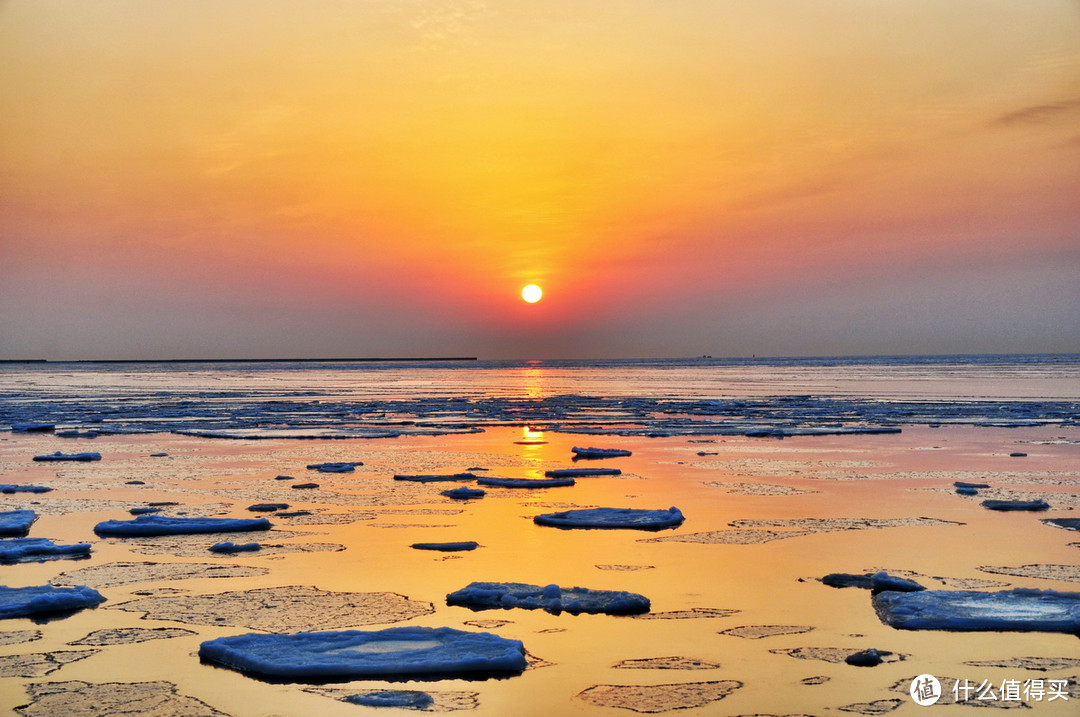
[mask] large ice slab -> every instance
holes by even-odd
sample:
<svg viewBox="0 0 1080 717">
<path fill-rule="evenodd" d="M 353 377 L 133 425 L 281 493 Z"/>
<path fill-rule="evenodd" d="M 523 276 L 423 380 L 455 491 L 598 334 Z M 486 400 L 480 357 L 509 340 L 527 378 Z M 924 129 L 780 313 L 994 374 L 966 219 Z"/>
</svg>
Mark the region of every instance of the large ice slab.
<svg viewBox="0 0 1080 717">
<path fill-rule="evenodd" d="M 35 616 L 53 613 L 67 612 L 97 605 L 105 601 L 104 597 L 95 590 L 86 586 L 66 587 L 54 587 L 49 585 L 15 588 L 0 585 L 0 619 Z"/>
<path fill-rule="evenodd" d="M 612 508 L 602 508 L 576 509 L 534 516 L 534 522 L 540 525 L 564 528 L 597 529 L 622 529 L 659 530 L 679 526 L 685 519 L 678 507 L 657 510 Z"/>
<path fill-rule="evenodd" d="M 472 480 L 476 478 L 475 474 L 468 472 L 463 472 L 454 474 L 397 474 L 393 476 L 393 480 L 425 483 L 434 482 L 456 482 Z"/>
<path fill-rule="evenodd" d="M 880 592 L 871 599 L 881 621 L 897 629 L 930 629 L 960 631 L 1030 631 L 1080 633 L 1080 593 L 1072 593 L 1026 589 L 998 592 L 958 591 Z"/>
<path fill-rule="evenodd" d="M 457 488 L 446 490 L 439 494 L 457 500 L 467 500 L 485 497 L 486 492 L 480 489 L 476 489 L 462 486 Z"/>
<path fill-rule="evenodd" d="M 52 487 L 21 484 L 0 484 L 0 493 L 6 494 L 23 493 L 43 493 L 52 491 Z"/>
<path fill-rule="evenodd" d="M 540 609 L 557 614 L 561 612 L 572 613 L 638 614 L 648 612 L 650 608 L 650 600 L 639 594 L 622 591 L 596 590 L 578 587 L 565 588 L 555 585 L 544 586 L 516 583 L 476 582 L 447 595 L 447 604 L 467 607 L 475 610 L 520 608 L 525 609 Z"/>
<path fill-rule="evenodd" d="M 1049 504 L 1040 499 L 1031 501 L 1007 500 L 988 500 L 982 501 L 981 505 L 988 509 L 998 511 L 1032 511 L 1036 512 L 1048 510 L 1050 508 Z"/>
<path fill-rule="evenodd" d="M 36 513 L 32 510 L 16 510 L 10 511 L 0 512 L 0 536 L 24 536 L 28 533 L 31 526 L 37 518 Z"/>
<path fill-rule="evenodd" d="M 43 561 L 61 558 L 72 558 L 76 559 L 88 557 L 91 551 L 91 544 L 85 543 L 59 545 L 46 538 L 13 538 L 0 540 L 0 563 L 31 562 Z"/>
<path fill-rule="evenodd" d="M 482 477 L 477 480 L 477 484 L 492 487 L 517 488 L 525 489 L 534 488 L 567 487 L 575 485 L 575 480 L 572 478 L 552 478 L 538 479 L 516 478 L 488 477 Z"/>
<path fill-rule="evenodd" d="M 100 536 L 150 536 L 228 532 L 236 532 L 254 530 L 267 530 L 273 526 L 266 518 L 250 519 L 207 518 L 181 518 L 152 515 L 141 515 L 130 521 L 111 520 L 98 523 L 94 528 L 94 532 Z"/>
<path fill-rule="evenodd" d="M 89 462 L 102 460 L 100 453 L 94 452 L 86 452 L 67 454 L 58 451 L 52 454 L 35 456 L 32 459 L 39 462 L 66 461 Z"/>
<path fill-rule="evenodd" d="M 408 677 L 438 676 L 457 677 L 519 673 L 526 668 L 525 648 L 521 642 L 486 633 L 467 632 L 449 628 L 400 627 L 374 631 L 357 631 L 305 632 L 290 634 L 249 634 L 220 638 L 201 643 L 199 656 L 239 671 L 277 678 L 296 679 Z"/>
</svg>

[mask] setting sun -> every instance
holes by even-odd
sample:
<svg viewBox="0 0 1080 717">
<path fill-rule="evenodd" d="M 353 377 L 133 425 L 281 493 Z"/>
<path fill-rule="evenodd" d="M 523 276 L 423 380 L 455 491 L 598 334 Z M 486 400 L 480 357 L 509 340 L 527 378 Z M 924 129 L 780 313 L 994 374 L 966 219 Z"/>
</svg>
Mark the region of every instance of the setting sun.
<svg viewBox="0 0 1080 717">
<path fill-rule="evenodd" d="M 529 303 L 536 303 L 542 298 L 543 294 L 542 289 L 537 285 L 531 284 L 524 287 L 521 292 L 522 299 Z"/>
</svg>

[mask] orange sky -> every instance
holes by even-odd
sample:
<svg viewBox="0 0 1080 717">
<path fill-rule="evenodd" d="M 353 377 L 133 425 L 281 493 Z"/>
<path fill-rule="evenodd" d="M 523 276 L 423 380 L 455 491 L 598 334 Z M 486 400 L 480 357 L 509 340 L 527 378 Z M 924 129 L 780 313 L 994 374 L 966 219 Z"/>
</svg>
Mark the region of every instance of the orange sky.
<svg viewBox="0 0 1080 717">
<path fill-rule="evenodd" d="M 1080 8 L 1075 2 L 733 1 L 495 3 L 435 1 L 302 2 L 207 0 L 0 1 L 0 358 L 117 358 L 426 355 L 477 355 L 485 358 L 1043 351 L 1080 351 Z M 525 306 L 518 291 L 533 281 L 546 289 L 543 302 Z"/>
</svg>

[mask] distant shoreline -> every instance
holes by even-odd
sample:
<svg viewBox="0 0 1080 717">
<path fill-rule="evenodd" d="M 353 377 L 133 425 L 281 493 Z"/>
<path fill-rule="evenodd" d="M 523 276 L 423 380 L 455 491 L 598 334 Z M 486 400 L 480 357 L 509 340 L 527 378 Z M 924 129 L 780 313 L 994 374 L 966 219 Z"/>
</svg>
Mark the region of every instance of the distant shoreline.
<svg viewBox="0 0 1080 717">
<path fill-rule="evenodd" d="M 34 364 L 57 363 L 100 364 L 167 364 L 190 363 L 338 363 L 385 362 L 458 362 L 477 361 L 478 357 L 369 357 L 365 358 L 271 358 L 251 359 L 247 358 L 183 359 L 88 359 L 66 360 L 31 359 L 0 359 L 0 364 Z"/>
</svg>

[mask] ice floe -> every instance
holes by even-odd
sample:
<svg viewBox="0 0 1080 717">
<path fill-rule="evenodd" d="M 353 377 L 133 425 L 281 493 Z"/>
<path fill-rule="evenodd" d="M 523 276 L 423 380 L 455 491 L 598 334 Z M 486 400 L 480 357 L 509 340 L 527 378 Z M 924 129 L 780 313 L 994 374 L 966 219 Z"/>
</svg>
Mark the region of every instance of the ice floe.
<svg viewBox="0 0 1080 717">
<path fill-rule="evenodd" d="M 101 457 L 100 453 L 94 452 L 85 452 L 66 454 L 59 451 L 52 454 L 42 455 L 33 457 L 34 461 L 42 462 L 61 461 L 70 461 L 83 462 L 100 461 Z"/>
<path fill-rule="evenodd" d="M 37 519 L 36 513 L 32 510 L 17 510 L 0 512 L 0 536 L 24 536 L 28 533 L 31 526 Z"/>
<path fill-rule="evenodd" d="M 357 460 L 352 462 L 332 462 L 312 464 L 306 465 L 307 469 L 325 473 L 345 473 L 355 471 L 355 467 L 364 465 Z"/>
<path fill-rule="evenodd" d="M 96 588 L 107 588 L 130 584 L 199 578 L 253 577 L 264 575 L 269 572 L 266 568 L 236 565 L 225 565 L 205 563 L 116 562 L 104 564 L 94 565 L 63 572 L 50 580 L 50 584 L 59 586 L 83 583 Z"/>
<path fill-rule="evenodd" d="M 355 694 L 342 700 L 351 704 L 372 707 L 387 707 L 420 710 L 426 709 L 434 705 L 434 698 L 426 692 L 411 690 L 382 690 Z"/>
<path fill-rule="evenodd" d="M 254 542 L 250 543 L 237 544 L 232 542 L 226 541 L 209 546 L 208 550 L 215 553 L 233 554 L 247 552 L 256 552 L 262 550 L 262 545 Z"/>
<path fill-rule="evenodd" d="M 844 658 L 845 663 L 849 665 L 871 667 L 879 665 L 895 654 L 889 651 L 879 650 L 872 648 L 853 653 Z"/>
<path fill-rule="evenodd" d="M 991 592 L 959 591 L 883 592 L 873 596 L 873 605 L 882 622 L 899 629 L 929 629 L 959 631 L 1029 631 L 1077 633 L 1080 629 L 1080 594 L 1019 588 L 1009 591 Z"/>
<path fill-rule="evenodd" d="M 579 447 L 575 446 L 571 449 L 575 459 L 595 459 L 619 457 L 628 457 L 632 455 L 631 450 L 590 447 Z"/>
<path fill-rule="evenodd" d="M 1005 500 L 988 500 L 982 501 L 981 505 L 988 509 L 998 511 L 1044 511 L 1050 508 L 1049 504 L 1042 500 L 1027 501 Z"/>
<path fill-rule="evenodd" d="M 446 490 L 439 494 L 457 500 L 465 500 L 481 498 L 487 494 L 484 490 L 472 488 L 466 486 L 462 486 L 457 488 Z"/>
<path fill-rule="evenodd" d="M 220 638 L 202 643 L 199 650 L 200 657 L 242 672 L 280 679 L 463 677 L 521 673 L 527 665 L 524 646 L 520 641 L 503 638 L 490 633 L 467 632 L 450 628 L 400 627 L 374 631 L 303 632 L 292 634 L 250 634 Z"/>
<path fill-rule="evenodd" d="M 30 485 L 0 484 L 0 493 L 6 494 L 23 493 L 33 493 L 37 494 L 49 492 L 53 490 L 51 487 Z"/>
<path fill-rule="evenodd" d="M 1070 530 L 1080 531 L 1080 518 L 1055 518 L 1053 519 L 1047 519 L 1040 521 L 1045 524 Z"/>
<path fill-rule="evenodd" d="M 545 471 L 545 476 L 549 478 L 573 478 L 586 477 L 609 476 L 616 476 L 621 475 L 622 471 L 616 468 L 572 468 L 568 469 L 558 469 Z"/>
<path fill-rule="evenodd" d="M 130 521 L 111 520 L 98 523 L 94 528 L 94 532 L 100 536 L 151 536 L 249 531 L 254 530 L 268 530 L 273 526 L 266 518 L 250 519 L 207 518 L 178 518 L 150 515 L 142 515 Z"/>
<path fill-rule="evenodd" d="M 818 660 L 836 664 L 846 663 L 850 656 L 861 652 L 852 648 L 820 647 L 797 647 L 793 648 L 780 648 L 770 649 L 769 653 L 786 655 L 797 659 L 810 660 Z M 883 651 L 877 651 L 880 659 L 884 662 L 896 662 L 905 660 L 908 655 Z"/>
<path fill-rule="evenodd" d="M 93 714 L 104 715 L 137 714 L 180 715 L 198 715 L 202 717 L 228 717 L 228 715 L 195 698 L 177 693 L 176 684 L 164 681 L 126 683 L 122 682 L 92 683 L 81 681 L 29 683 L 25 688 L 32 701 L 28 704 L 16 707 L 17 713 L 26 717 L 52 717 L 56 715 L 85 715 L 87 706 L 92 706 Z"/>
<path fill-rule="evenodd" d="M 576 509 L 534 516 L 534 522 L 540 525 L 569 529 L 621 529 L 658 530 L 676 527 L 684 521 L 684 517 L 680 510 L 674 507 L 664 510 L 633 509 L 623 508 L 600 508 Z"/>
<path fill-rule="evenodd" d="M 651 669 L 674 670 L 704 670 L 719 669 L 721 664 L 693 658 L 678 656 L 669 656 L 665 657 L 630 659 L 620 661 L 611 667 L 617 669 Z"/>
<path fill-rule="evenodd" d="M 639 594 L 622 591 L 594 590 L 579 587 L 563 588 L 557 585 L 542 586 L 519 583 L 475 582 L 446 596 L 447 605 L 462 606 L 475 610 L 520 608 L 525 609 L 540 609 L 556 614 L 563 612 L 574 614 L 582 613 L 631 614 L 648 612 L 650 605 L 649 599 Z"/>
<path fill-rule="evenodd" d="M 474 474 L 466 472 L 451 474 L 397 474 L 393 476 L 393 480 L 424 483 L 437 482 L 466 481 L 476 479 Z"/>
<path fill-rule="evenodd" d="M 0 619 L 19 617 L 26 617 L 67 612 L 95 606 L 105 601 L 104 597 L 94 589 L 83 585 L 72 587 L 55 587 L 51 585 L 34 586 L 17 588 L 0 585 Z"/>
<path fill-rule="evenodd" d="M 84 645 L 93 646 L 107 646 L 125 644 L 135 644 L 155 640 L 189 636 L 199 634 L 193 631 L 181 628 L 107 628 L 94 631 L 82 638 L 68 642 L 67 645 L 80 646 Z"/>
<path fill-rule="evenodd" d="M 813 630 L 813 626 L 791 625 L 746 625 L 722 630 L 717 633 L 748 639 L 760 639 L 775 636 L 807 633 Z"/>
<path fill-rule="evenodd" d="M 45 676 L 60 669 L 64 665 L 84 659 L 101 651 L 90 649 L 88 650 L 71 650 L 4 656 L 0 657 L 0 678 L 35 678 Z"/>
<path fill-rule="evenodd" d="M 86 543 L 59 545 L 46 538 L 8 538 L 0 541 L 0 563 L 38 562 L 57 559 L 78 559 L 90 557 L 91 545 Z"/>
<path fill-rule="evenodd" d="M 479 547 L 478 543 L 474 541 L 462 541 L 460 542 L 425 542 L 413 543 L 410 547 L 416 549 L 423 550 L 450 552 L 471 551 Z"/>
<path fill-rule="evenodd" d="M 364 593 L 324 591 L 313 587 L 294 585 L 199 595 L 160 594 L 112 605 L 110 609 L 144 613 L 148 619 L 172 621 L 198 625 L 227 626 L 269 631 L 331 630 L 397 622 L 433 613 L 432 603 L 412 600 L 400 594 L 385 592 Z"/>
<path fill-rule="evenodd" d="M 247 510 L 251 512 L 271 512 L 287 510 L 290 506 L 288 503 L 258 503 L 247 506 Z"/>
<path fill-rule="evenodd" d="M 559 478 L 532 479 L 524 478 L 481 477 L 477 481 L 479 485 L 491 487 L 516 488 L 525 489 L 536 488 L 567 487 L 575 485 L 575 480 L 569 477 Z"/>
<path fill-rule="evenodd" d="M 419 693 L 425 695 L 430 699 L 430 703 L 422 707 L 404 705 L 407 700 L 416 704 L 423 702 L 423 698 L 401 698 L 395 706 L 400 709 L 410 709 L 428 712 L 447 712 L 476 709 L 479 705 L 479 694 L 475 692 L 430 690 Z M 395 699 L 387 695 L 396 690 L 365 690 L 325 687 L 306 687 L 304 691 L 351 704 L 374 706 L 390 706 L 386 703 Z M 412 690 L 401 690 L 401 692 L 416 693 Z M 376 705 L 375 702 L 381 700 L 382 704 Z"/>
<path fill-rule="evenodd" d="M 594 685 L 579 693 L 578 698 L 595 706 L 601 707 L 627 709 L 638 712 L 654 713 L 703 707 L 726 697 L 742 687 L 744 683 L 734 680 L 651 685 Z"/>
</svg>

